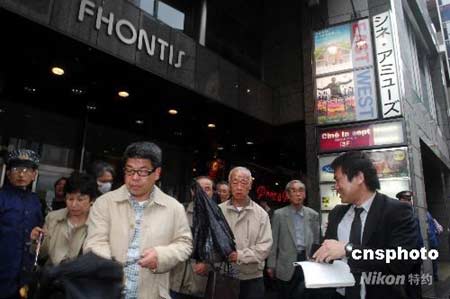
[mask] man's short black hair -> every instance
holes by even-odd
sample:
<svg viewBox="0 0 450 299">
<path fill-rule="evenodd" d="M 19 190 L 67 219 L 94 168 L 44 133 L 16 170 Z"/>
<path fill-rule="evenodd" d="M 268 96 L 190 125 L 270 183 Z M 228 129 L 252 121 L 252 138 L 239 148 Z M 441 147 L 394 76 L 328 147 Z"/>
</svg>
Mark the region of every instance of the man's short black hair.
<svg viewBox="0 0 450 299">
<path fill-rule="evenodd" d="M 350 151 L 340 155 L 332 162 L 331 166 L 335 172 L 339 167 L 343 174 L 347 175 L 348 180 L 350 181 L 360 172 L 364 175 L 365 183 L 367 187 L 370 191 L 375 191 L 380 188 L 380 184 L 376 169 L 372 162 L 366 154 L 362 152 L 358 151 Z"/>
<path fill-rule="evenodd" d="M 413 193 L 412 192 L 408 190 L 404 190 L 404 191 L 399 192 L 396 194 L 396 198 L 400 199 L 399 200 L 403 199 L 407 200 L 411 200 L 413 195 Z"/>
<path fill-rule="evenodd" d="M 126 163 L 128 159 L 133 158 L 150 160 L 151 164 L 155 168 L 161 167 L 162 161 L 162 152 L 160 147 L 154 143 L 145 141 L 141 142 L 136 142 L 129 145 L 126 149 L 124 153 L 123 162 Z"/>
<path fill-rule="evenodd" d="M 97 185 L 96 181 L 93 176 L 86 174 L 81 174 L 75 172 L 68 178 L 64 188 L 64 194 L 79 192 L 83 195 L 89 195 L 92 202 L 96 199 L 98 193 L 97 189 Z"/>
</svg>

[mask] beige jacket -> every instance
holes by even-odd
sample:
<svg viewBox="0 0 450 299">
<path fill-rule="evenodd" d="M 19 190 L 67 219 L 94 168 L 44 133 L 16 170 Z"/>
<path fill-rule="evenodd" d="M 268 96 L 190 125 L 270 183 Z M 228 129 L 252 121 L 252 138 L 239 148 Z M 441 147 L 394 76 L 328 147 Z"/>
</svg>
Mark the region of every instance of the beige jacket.
<svg viewBox="0 0 450 299">
<path fill-rule="evenodd" d="M 140 251 L 150 248 L 154 248 L 158 256 L 158 268 L 154 271 L 141 267 L 139 277 L 139 299 L 149 299 L 170 298 L 168 290 L 169 286 L 169 272 L 175 265 L 188 259 L 192 251 L 192 236 L 183 206 L 178 201 L 162 192 L 156 185 L 155 187 L 153 199 L 145 209 L 141 226 L 142 232 L 140 243 Z M 84 252 L 91 251 L 108 258 L 114 257 L 123 264 L 126 262 L 128 248 L 134 229 L 135 218 L 134 211 L 129 201 L 130 195 L 125 184 L 118 189 L 105 194 L 97 199 L 90 212 L 90 221 L 87 238 L 84 247 Z"/>
<path fill-rule="evenodd" d="M 44 256 L 48 256 L 47 264 L 53 265 L 57 265 L 63 260 L 77 257 L 81 250 L 87 234 L 87 223 L 70 231 L 68 223 L 68 210 L 66 208 L 55 211 L 51 212 L 46 216 L 44 227 L 48 234 L 46 234 L 40 250 L 40 255 Z"/>
<path fill-rule="evenodd" d="M 237 267 L 239 271 L 239 280 L 246 280 L 262 277 L 265 261 L 270 252 L 272 244 L 272 235 L 271 226 L 267 212 L 248 197 L 248 204 L 239 212 L 232 204 L 232 200 L 229 200 L 219 205 L 227 221 L 230 226 L 235 237 L 238 256 Z"/>
<path fill-rule="evenodd" d="M 193 265 L 197 262 L 192 259 L 183 263 L 179 263 L 170 273 L 170 289 L 176 292 L 183 294 L 193 295 L 199 297 L 203 297 L 206 289 L 207 279 L 208 277 L 205 275 L 200 275 L 196 274 L 193 270 Z M 190 226 L 192 227 L 193 223 L 193 218 L 194 204 L 195 203 L 191 202 L 186 209 L 186 213 L 188 220 Z"/>
</svg>

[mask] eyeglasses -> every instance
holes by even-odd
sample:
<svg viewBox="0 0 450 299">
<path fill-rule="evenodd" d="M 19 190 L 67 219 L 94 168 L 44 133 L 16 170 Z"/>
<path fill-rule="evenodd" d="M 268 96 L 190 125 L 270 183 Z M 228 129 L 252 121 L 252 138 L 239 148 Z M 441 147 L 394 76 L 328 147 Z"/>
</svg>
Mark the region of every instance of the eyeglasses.
<svg viewBox="0 0 450 299">
<path fill-rule="evenodd" d="M 244 179 L 239 180 L 235 179 L 236 180 L 232 180 L 231 183 L 230 181 L 231 185 L 236 185 L 240 184 L 246 186 L 250 184 L 250 180 Z"/>
<path fill-rule="evenodd" d="M 149 176 L 156 171 L 157 168 L 153 168 L 152 170 L 145 169 L 141 169 L 123 168 L 125 175 L 130 176 L 132 176 L 137 173 L 139 177 L 145 177 Z"/>
<path fill-rule="evenodd" d="M 31 174 L 34 170 L 33 168 L 23 167 L 13 167 L 9 170 L 13 173 L 18 174 Z"/>
<path fill-rule="evenodd" d="M 294 188 L 289 188 L 289 191 L 292 193 L 301 193 L 305 192 L 305 189 L 303 188 L 296 189 Z"/>
</svg>

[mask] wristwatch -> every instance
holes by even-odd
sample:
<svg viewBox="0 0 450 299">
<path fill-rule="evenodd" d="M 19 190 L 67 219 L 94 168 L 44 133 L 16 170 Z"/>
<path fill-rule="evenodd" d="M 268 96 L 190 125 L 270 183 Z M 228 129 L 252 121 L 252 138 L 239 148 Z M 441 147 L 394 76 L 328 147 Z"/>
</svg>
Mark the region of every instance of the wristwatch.
<svg viewBox="0 0 450 299">
<path fill-rule="evenodd" d="M 349 242 L 349 244 L 348 242 L 345 246 L 345 252 L 347 257 L 349 257 L 350 256 L 353 249 L 353 244 Z"/>
</svg>

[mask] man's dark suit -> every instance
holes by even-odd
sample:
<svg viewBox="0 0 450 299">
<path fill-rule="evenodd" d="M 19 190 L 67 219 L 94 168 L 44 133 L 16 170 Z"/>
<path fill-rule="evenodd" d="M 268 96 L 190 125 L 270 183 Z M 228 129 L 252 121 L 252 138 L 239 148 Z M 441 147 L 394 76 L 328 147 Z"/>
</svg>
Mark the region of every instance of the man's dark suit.
<svg viewBox="0 0 450 299">
<path fill-rule="evenodd" d="M 362 244 L 352 248 L 357 249 L 364 249 L 369 248 L 373 250 L 380 249 L 396 248 L 399 246 L 407 250 L 416 248 L 417 242 L 417 230 L 412 211 L 410 205 L 388 197 L 383 194 L 377 193 L 373 201 L 365 222 L 362 240 Z M 380 261 L 354 260 L 349 256 L 348 263 L 352 272 L 357 277 L 363 272 L 381 272 L 384 274 L 405 275 L 405 283 L 408 283 L 408 275 L 417 263 L 410 260 L 404 261 L 392 261 L 388 264 L 383 260 Z M 379 298 L 387 299 L 390 298 L 394 299 L 407 298 L 404 292 L 404 286 L 394 285 L 366 285 L 366 299 Z M 338 225 L 351 206 L 352 205 L 338 205 L 330 212 L 325 239 L 333 239 L 338 240 Z"/>
</svg>

